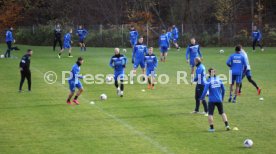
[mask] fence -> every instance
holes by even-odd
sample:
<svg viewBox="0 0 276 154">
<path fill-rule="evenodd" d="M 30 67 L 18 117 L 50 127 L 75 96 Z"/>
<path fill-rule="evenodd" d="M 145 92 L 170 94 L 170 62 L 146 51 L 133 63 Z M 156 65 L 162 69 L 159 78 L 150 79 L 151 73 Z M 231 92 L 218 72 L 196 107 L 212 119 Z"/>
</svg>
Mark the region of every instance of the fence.
<svg viewBox="0 0 276 154">
<path fill-rule="evenodd" d="M 251 38 L 252 24 L 250 23 L 221 24 L 187 24 L 177 25 L 179 32 L 179 44 L 186 47 L 191 37 L 195 37 L 201 45 L 206 46 L 232 46 L 238 43 L 240 43 L 246 46 L 251 46 Z M 86 41 L 87 45 L 91 47 L 130 47 L 128 36 L 129 38 L 129 29 L 130 25 L 91 25 L 91 26 L 84 27 L 89 31 L 89 35 L 87 36 Z M 54 36 L 54 25 L 40 25 L 39 26 L 23 27 L 17 27 L 15 31 L 15 37 L 18 43 L 22 44 L 37 45 L 52 45 Z M 150 46 L 158 46 L 158 39 L 162 30 L 168 28 L 164 26 L 160 26 L 142 25 L 135 28 L 139 31 L 139 35 L 143 35 L 145 38 L 145 43 Z M 265 24 L 261 29 L 263 37 L 263 42 L 265 46 L 276 46 L 276 24 Z M 63 30 L 63 34 L 71 28 L 77 26 L 62 26 Z M 77 45 L 78 40 L 77 36 L 73 33 L 73 41 L 76 43 L 73 45 Z"/>
</svg>

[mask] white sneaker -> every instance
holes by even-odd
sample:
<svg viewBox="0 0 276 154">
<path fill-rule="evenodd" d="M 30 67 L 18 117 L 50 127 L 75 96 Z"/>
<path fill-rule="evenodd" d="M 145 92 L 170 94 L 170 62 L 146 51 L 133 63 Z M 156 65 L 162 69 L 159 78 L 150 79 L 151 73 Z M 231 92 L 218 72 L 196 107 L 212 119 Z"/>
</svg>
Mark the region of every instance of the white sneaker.
<svg viewBox="0 0 276 154">
<path fill-rule="evenodd" d="M 58 53 L 58 57 L 60 60 L 61 57 Z"/>
<path fill-rule="evenodd" d="M 192 111 L 191 114 L 198 114 L 200 112 L 196 111 Z"/>
<path fill-rule="evenodd" d="M 123 97 L 123 93 L 125 92 L 121 91 L 120 93 L 120 97 Z"/>
<path fill-rule="evenodd" d="M 117 95 L 120 96 L 121 90 L 120 92 L 120 88 L 117 88 Z"/>
<path fill-rule="evenodd" d="M 262 48 L 261 50 L 263 53 L 264 49 L 264 48 Z"/>
</svg>

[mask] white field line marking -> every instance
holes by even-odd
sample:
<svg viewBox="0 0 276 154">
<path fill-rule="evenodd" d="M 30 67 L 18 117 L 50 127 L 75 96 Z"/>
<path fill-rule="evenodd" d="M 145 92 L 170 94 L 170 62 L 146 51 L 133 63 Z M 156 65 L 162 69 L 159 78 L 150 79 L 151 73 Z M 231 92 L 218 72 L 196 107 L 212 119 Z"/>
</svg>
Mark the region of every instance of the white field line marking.
<svg viewBox="0 0 276 154">
<path fill-rule="evenodd" d="M 128 123 L 117 117 L 116 116 L 109 113 L 104 110 L 100 107 L 95 104 L 96 105 L 92 105 L 95 107 L 101 112 L 107 116 L 111 118 L 129 130 L 133 133 L 139 136 L 150 143 L 151 144 L 156 148 L 162 152 L 168 154 L 173 154 L 173 152 L 170 152 L 167 147 L 166 147 L 162 145 L 158 142 L 151 138 L 146 135 L 143 132 L 139 131 L 132 126 L 128 124 Z M 44 76 L 44 73 L 38 69 L 33 67 L 32 68 L 32 69 L 38 72 Z M 61 87 L 67 90 L 67 89 L 64 85 L 57 81 L 56 83 Z M 89 100 L 83 97 L 80 98 L 84 100 L 84 101 L 89 102 Z M 61 84 L 58 84 L 59 83 Z"/>
</svg>

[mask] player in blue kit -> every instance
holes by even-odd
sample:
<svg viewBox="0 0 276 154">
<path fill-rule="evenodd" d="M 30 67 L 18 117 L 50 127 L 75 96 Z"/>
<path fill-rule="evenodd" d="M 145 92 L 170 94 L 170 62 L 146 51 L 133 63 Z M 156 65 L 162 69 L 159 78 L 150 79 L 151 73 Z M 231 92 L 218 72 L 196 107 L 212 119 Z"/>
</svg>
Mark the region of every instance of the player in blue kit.
<svg viewBox="0 0 276 154">
<path fill-rule="evenodd" d="M 6 52 L 4 56 L 6 58 L 10 58 L 11 56 L 11 54 L 10 54 L 12 50 L 19 50 L 19 48 L 17 47 L 12 47 L 12 44 L 16 42 L 13 36 L 13 27 L 9 27 L 9 28 L 6 32 L 6 36 L 5 38 L 7 46 L 8 47 Z"/>
<path fill-rule="evenodd" d="M 67 100 L 67 104 L 71 105 L 71 99 L 75 93 L 75 89 L 78 88 L 78 91 L 73 100 L 73 102 L 77 105 L 81 104 L 77 101 L 78 98 L 82 93 L 84 89 L 83 88 L 82 84 L 79 79 L 82 79 L 86 77 L 80 75 L 79 72 L 80 74 L 80 68 L 84 61 L 82 57 L 79 57 L 77 60 L 76 64 L 74 64 L 71 71 L 69 80 L 68 80 L 70 91 L 70 93 Z"/>
<path fill-rule="evenodd" d="M 65 49 L 68 49 L 69 55 L 68 57 L 72 58 L 73 56 L 71 54 L 71 49 L 72 51 L 71 45 L 73 42 L 71 39 L 71 35 L 73 31 L 71 28 L 67 34 L 65 34 L 64 38 L 63 42 L 64 40 L 63 45 L 63 47 L 59 53 L 58 56 L 59 60 L 61 58 L 61 54 L 63 53 Z"/>
<path fill-rule="evenodd" d="M 174 24 L 172 27 L 172 34 L 173 42 L 178 51 L 180 51 L 180 48 L 177 42 L 178 42 L 179 37 L 179 33 L 178 29 Z"/>
<path fill-rule="evenodd" d="M 159 42 L 160 54 L 160 60 L 161 62 L 165 62 L 166 60 L 167 54 L 168 56 L 168 50 L 169 46 L 170 42 L 169 44 L 169 39 L 166 33 L 166 30 L 162 30 L 162 34 L 159 38 Z"/>
<path fill-rule="evenodd" d="M 82 25 L 80 25 L 76 32 L 76 34 L 79 38 L 79 43 L 81 50 L 82 51 L 86 51 L 86 46 L 85 41 L 84 43 L 86 36 L 87 38 L 88 32 L 86 29 L 84 29 Z"/>
<path fill-rule="evenodd" d="M 148 52 L 147 46 L 143 44 L 143 40 L 144 40 L 142 36 L 141 36 L 138 41 L 138 44 L 136 44 L 133 50 L 132 56 L 133 70 L 133 74 L 136 74 L 137 68 L 140 66 L 142 70 L 142 74 L 145 74 L 145 59 L 144 61 L 145 56 Z M 145 81 L 145 79 L 143 76 L 143 81 Z M 133 81 L 133 79 L 131 79 L 131 84 Z"/>
<path fill-rule="evenodd" d="M 244 57 L 241 53 L 240 55 L 241 50 L 241 46 L 237 45 L 235 49 L 235 53 L 231 55 L 228 59 L 226 63 L 229 68 L 230 66 L 230 70 L 232 74 L 232 79 L 230 87 L 230 96 L 228 100 L 228 102 L 231 102 L 236 103 L 236 99 L 238 94 L 240 85 L 242 82 L 242 77 L 243 71 L 247 69 L 247 65 Z M 234 97 L 232 101 L 232 99 L 233 87 L 235 83 L 236 82 L 235 96 Z"/>
<path fill-rule="evenodd" d="M 133 47 L 137 44 L 138 38 L 139 36 L 138 31 L 136 31 L 134 26 L 131 26 L 129 34 L 130 43 L 132 48 L 135 48 Z"/>
<path fill-rule="evenodd" d="M 189 45 L 188 46 L 186 50 L 186 62 L 190 65 L 191 69 L 191 78 L 192 80 L 190 81 L 193 81 L 194 73 L 195 62 L 195 58 L 200 57 L 201 59 L 203 58 L 200 50 L 200 45 L 198 44 L 196 44 L 196 42 L 195 38 L 191 38 L 191 41 L 190 39 L 191 44 Z"/>
<path fill-rule="evenodd" d="M 253 46 L 253 52 L 255 52 L 256 45 L 258 45 L 261 49 L 261 51 L 264 51 L 263 47 L 260 42 L 261 42 L 262 36 L 261 31 L 260 33 L 260 29 L 259 31 L 255 25 L 253 28 L 252 36 Z"/>
<path fill-rule="evenodd" d="M 217 107 L 219 113 L 222 117 L 224 124 L 225 122 L 225 127 L 228 132 L 230 129 L 230 125 L 229 127 L 227 116 L 224 112 L 223 106 L 223 102 L 225 94 L 225 89 L 223 84 L 221 80 L 217 77 L 216 76 L 215 70 L 212 68 L 211 67 L 208 71 L 210 76 L 205 85 L 204 90 L 200 99 L 200 100 L 204 100 L 206 95 L 207 91 L 209 91 L 208 113 L 208 117 L 209 125 L 210 125 L 209 132 L 213 132 L 215 131 L 214 126 L 214 122 L 213 115 L 215 107 Z"/>
<path fill-rule="evenodd" d="M 170 50 L 170 47 L 172 39 L 172 29 L 170 28 L 168 28 L 168 30 L 166 34 L 169 40 L 169 46 L 168 50 Z"/>
<path fill-rule="evenodd" d="M 156 56 L 153 53 L 153 47 L 150 47 L 148 51 L 148 53 L 145 57 L 146 70 L 146 74 L 148 78 L 148 89 L 152 89 L 152 90 L 154 89 L 154 85 L 156 74 L 156 72 L 155 71 L 158 65 L 158 61 Z"/>
<path fill-rule="evenodd" d="M 125 72 L 124 72 L 127 62 L 127 58 L 123 55 L 120 54 L 120 50 L 119 48 L 115 48 L 114 51 L 115 55 L 111 57 L 109 64 L 114 70 L 114 77 L 115 83 L 114 83 L 117 90 L 117 95 L 121 97 L 123 97 L 124 85 L 124 78 Z M 118 81 L 120 81 L 120 87 L 118 82 Z"/>
</svg>

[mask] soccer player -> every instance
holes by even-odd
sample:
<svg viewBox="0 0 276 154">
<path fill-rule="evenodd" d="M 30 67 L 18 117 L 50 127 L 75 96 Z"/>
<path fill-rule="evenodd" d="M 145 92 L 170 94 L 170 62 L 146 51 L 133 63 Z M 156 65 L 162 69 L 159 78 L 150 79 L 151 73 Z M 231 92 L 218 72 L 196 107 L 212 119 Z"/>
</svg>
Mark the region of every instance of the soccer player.
<svg viewBox="0 0 276 154">
<path fill-rule="evenodd" d="M 253 52 L 255 52 L 255 48 L 257 44 L 261 49 L 261 51 L 264 51 L 263 47 L 260 43 L 261 39 L 262 39 L 262 35 L 260 31 L 260 29 L 259 31 L 255 25 L 253 28 L 252 36 L 253 44 Z"/>
<path fill-rule="evenodd" d="M 70 91 L 69 95 L 67 99 L 67 104 L 70 105 L 71 105 L 71 99 L 75 93 L 75 89 L 78 88 L 78 91 L 73 100 L 73 102 L 77 105 L 79 105 L 80 104 L 78 100 L 77 100 L 80 95 L 81 95 L 84 90 L 82 84 L 79 79 L 82 79 L 86 77 L 80 75 L 79 72 L 80 74 L 80 68 L 84 61 L 82 57 L 79 57 L 77 60 L 76 64 L 73 65 L 70 76 L 70 79 L 68 80 Z"/>
<path fill-rule="evenodd" d="M 134 26 L 132 25 L 130 29 L 129 36 L 131 47 L 134 48 L 137 43 L 138 38 L 139 36 L 138 31 L 136 31 Z"/>
<path fill-rule="evenodd" d="M 21 77 L 19 89 L 19 92 L 22 92 L 22 87 L 24 83 L 25 79 L 27 79 L 28 83 L 28 90 L 30 93 L 31 89 L 31 78 L 30 63 L 31 57 L 33 53 L 34 52 L 30 49 L 28 49 L 26 54 L 22 57 L 19 65 Z"/>
<path fill-rule="evenodd" d="M 6 43 L 8 48 L 5 54 L 5 58 L 10 58 L 11 55 L 10 54 L 11 51 L 14 50 L 18 50 L 20 49 L 16 47 L 12 47 L 12 43 L 15 43 L 16 41 L 13 37 L 13 27 L 9 27 L 9 28 L 6 32 Z"/>
<path fill-rule="evenodd" d="M 197 83 L 195 91 L 195 95 L 196 105 L 195 110 L 191 113 L 195 113 L 195 114 L 199 113 L 200 99 L 204 89 L 206 81 L 206 74 L 205 67 L 202 63 L 200 58 L 198 57 L 194 59 L 194 62 L 197 68 L 196 70 L 196 74 L 194 79 L 195 80 L 193 81 Z M 208 116 L 207 111 L 207 104 L 205 99 L 203 99 L 202 102 L 204 109 L 203 115 Z"/>
<path fill-rule="evenodd" d="M 246 68 L 247 68 L 243 73 L 242 79 L 243 78 L 246 76 L 248 80 L 257 90 L 258 95 L 262 94 L 261 93 L 261 88 L 259 88 L 255 81 L 252 79 L 251 71 L 251 67 L 249 61 L 247 53 L 246 53 L 242 48 L 240 53 L 244 56 L 247 66 Z M 239 91 L 239 95 L 241 94 L 242 82 L 240 85 Z"/>
<path fill-rule="evenodd" d="M 166 58 L 168 53 L 169 43 L 170 45 L 169 40 L 169 39 L 166 33 L 166 30 L 162 30 L 162 34 L 159 38 L 159 42 L 160 54 L 161 52 L 160 56 L 160 60 L 161 62 L 165 62 L 166 60 Z"/>
<path fill-rule="evenodd" d="M 127 62 L 127 58 L 123 55 L 120 54 L 120 50 L 119 48 L 115 48 L 114 51 L 115 55 L 111 57 L 109 64 L 114 70 L 114 77 L 115 83 L 114 83 L 117 90 L 117 95 L 121 97 L 123 97 L 124 85 L 124 78 L 125 72 L 124 72 Z M 118 80 L 120 80 L 120 87 L 118 81 Z"/>
<path fill-rule="evenodd" d="M 71 35 L 73 31 L 71 28 L 68 33 L 64 36 L 64 40 L 63 47 L 59 53 L 58 56 L 58 58 L 61 58 L 61 55 L 65 49 L 68 49 L 69 55 L 68 57 L 72 58 L 73 56 L 71 54 L 71 49 L 72 51 L 71 45 L 73 42 L 71 39 Z"/>
<path fill-rule="evenodd" d="M 190 46 L 189 44 L 186 51 L 186 61 L 189 65 L 190 63 L 191 71 L 191 81 L 193 81 L 194 76 L 195 58 L 200 57 L 202 60 L 202 55 L 200 51 L 200 45 L 198 44 L 196 44 L 196 42 L 195 38 L 191 38 L 190 42 L 191 42 Z"/>
<path fill-rule="evenodd" d="M 137 68 L 140 66 L 142 70 L 142 74 L 145 74 L 145 59 L 144 61 L 145 56 L 148 52 L 147 46 L 143 44 L 144 39 L 143 38 L 142 36 L 141 36 L 138 41 L 138 44 L 135 45 L 132 55 L 133 70 L 133 74 L 136 74 Z M 145 81 L 145 78 L 143 78 L 143 81 Z M 131 82 L 133 82 L 133 79 L 131 79 Z"/>
<path fill-rule="evenodd" d="M 172 32 L 173 42 L 178 51 L 180 50 L 180 48 L 177 42 L 178 42 L 179 37 L 179 33 L 178 29 L 174 24 L 172 27 Z"/>
<path fill-rule="evenodd" d="M 169 40 L 169 46 L 168 50 L 170 50 L 170 47 L 172 39 L 172 31 L 171 33 L 172 29 L 170 28 L 168 28 L 168 30 L 166 34 Z"/>
<path fill-rule="evenodd" d="M 214 69 L 212 68 L 211 67 L 208 71 L 210 76 L 205 85 L 204 90 L 200 99 L 200 100 L 204 100 L 206 95 L 207 91 L 209 91 L 208 113 L 209 117 L 208 115 L 209 126 L 210 124 L 209 132 L 215 132 L 213 115 L 215 108 L 216 106 L 217 108 L 219 113 L 222 117 L 223 121 L 225 124 L 226 130 L 229 131 L 230 129 L 230 127 L 228 121 L 227 116 L 224 112 L 223 106 L 223 102 L 225 93 L 225 89 L 223 84 L 219 77 L 216 77 L 216 73 Z"/>
<path fill-rule="evenodd" d="M 54 52 L 57 44 L 58 43 L 59 43 L 60 49 L 61 51 L 62 49 L 62 43 L 61 39 L 62 35 L 62 30 L 60 24 L 57 24 L 54 30 L 54 39 L 53 50 Z"/>
<path fill-rule="evenodd" d="M 85 39 L 88 34 L 88 31 L 85 29 L 84 29 L 82 25 L 80 25 L 76 32 L 76 35 L 80 36 L 79 37 L 79 43 L 81 50 L 82 51 L 86 51 L 86 44 L 84 42 Z"/>
<path fill-rule="evenodd" d="M 232 74 L 232 81 L 230 87 L 230 96 L 228 100 L 228 102 L 231 102 L 236 103 L 236 99 L 238 94 L 240 85 L 242 82 L 242 77 L 243 71 L 247 69 L 247 65 L 244 57 L 241 53 L 240 55 L 241 50 L 241 46 L 237 45 L 235 49 L 235 53 L 231 55 L 228 59 L 226 63 L 229 68 L 230 66 L 230 70 Z M 235 83 L 236 82 L 235 96 L 234 97 L 232 101 L 232 99 L 233 87 Z"/>
<path fill-rule="evenodd" d="M 156 77 L 155 71 L 158 65 L 158 61 L 156 56 L 153 53 L 153 47 L 150 47 L 148 51 L 148 53 L 145 57 L 146 70 L 146 74 L 148 78 L 148 89 L 152 89 L 152 90 L 154 89 L 155 75 Z"/>
</svg>

